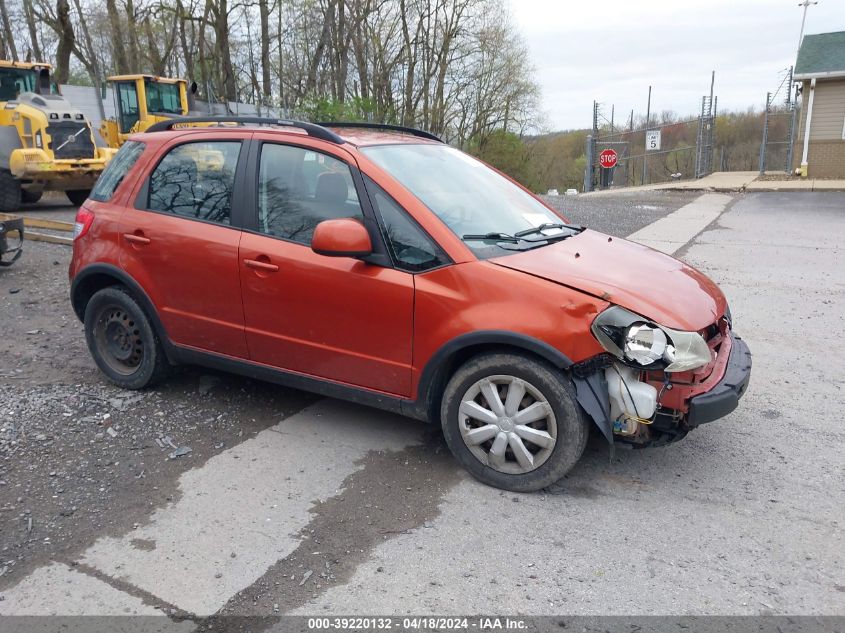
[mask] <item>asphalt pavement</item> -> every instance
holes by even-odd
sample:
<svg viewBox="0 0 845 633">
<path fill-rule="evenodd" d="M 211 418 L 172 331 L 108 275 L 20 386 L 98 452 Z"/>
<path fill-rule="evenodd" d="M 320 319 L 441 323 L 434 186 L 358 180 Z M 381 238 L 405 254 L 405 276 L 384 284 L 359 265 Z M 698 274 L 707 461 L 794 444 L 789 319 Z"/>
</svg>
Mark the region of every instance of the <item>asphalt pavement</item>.
<svg viewBox="0 0 845 633">
<path fill-rule="evenodd" d="M 8 345 L 0 376 L 0 614 L 166 614 L 174 618 L 193 615 L 353 614 L 845 614 L 845 563 L 841 544 L 845 505 L 842 411 L 845 362 L 836 352 L 845 292 L 845 265 L 840 239 L 845 233 L 845 193 L 762 193 L 702 198 L 690 193 L 645 192 L 614 197 L 573 196 L 555 199 L 574 221 L 616 234 L 658 241 L 717 280 L 729 298 L 736 326 L 755 354 L 751 386 L 737 411 L 666 448 L 610 453 L 595 439 L 571 475 L 542 494 L 510 494 L 478 484 L 455 464 L 434 428 L 381 412 L 233 376 L 186 368 L 157 390 L 131 394 L 112 387 L 96 372 L 66 298 L 66 247 L 31 243 L 16 266 L 0 272 L 0 312 Z M 181 446 L 192 451 L 171 458 Z"/>
</svg>

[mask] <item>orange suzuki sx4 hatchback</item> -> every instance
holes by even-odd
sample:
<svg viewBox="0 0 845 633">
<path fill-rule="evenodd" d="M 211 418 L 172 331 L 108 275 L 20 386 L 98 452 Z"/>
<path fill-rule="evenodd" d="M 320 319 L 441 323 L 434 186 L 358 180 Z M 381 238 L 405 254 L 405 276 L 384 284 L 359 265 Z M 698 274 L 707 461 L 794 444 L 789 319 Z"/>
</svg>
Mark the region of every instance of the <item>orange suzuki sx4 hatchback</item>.
<svg viewBox="0 0 845 633">
<path fill-rule="evenodd" d="M 573 224 L 509 178 L 428 133 L 408 128 L 356 123 L 317 124 L 258 118 L 221 117 L 162 121 L 123 144 L 78 212 L 70 273 L 72 306 L 83 323 L 90 352 L 103 373 L 121 388 L 142 389 L 164 378 L 173 364 L 195 364 L 238 373 L 376 407 L 439 424 L 456 459 L 483 483 L 514 491 L 536 491 L 562 478 L 580 458 L 593 425 L 610 444 L 643 447 L 667 444 L 733 411 L 749 383 L 752 355 L 734 331 L 726 297 L 708 277 L 680 261 L 649 248 Z"/>
</svg>

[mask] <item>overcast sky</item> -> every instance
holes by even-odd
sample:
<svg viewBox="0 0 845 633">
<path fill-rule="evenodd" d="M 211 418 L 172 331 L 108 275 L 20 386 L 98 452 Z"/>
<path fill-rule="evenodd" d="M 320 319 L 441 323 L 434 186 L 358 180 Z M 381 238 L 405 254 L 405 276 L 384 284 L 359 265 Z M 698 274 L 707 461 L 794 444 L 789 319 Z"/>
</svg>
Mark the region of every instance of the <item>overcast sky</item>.
<svg viewBox="0 0 845 633">
<path fill-rule="evenodd" d="M 542 91 L 543 108 L 551 130 L 590 127 L 592 100 L 603 103 L 603 113 L 610 119 L 611 103 L 616 105 L 616 121 L 629 119 L 632 107 L 637 115 L 645 115 L 649 83 L 652 87 L 652 112 L 671 110 L 688 115 L 699 112 L 702 95 L 709 93 L 711 71 L 716 70 L 715 92 L 720 109 L 763 108 L 766 92 L 776 90 L 783 70 L 794 63 L 803 9 L 793 0 L 511 0 L 512 14 L 529 47 Z M 805 34 L 845 30 L 845 0 L 823 0 L 808 9 Z"/>
</svg>

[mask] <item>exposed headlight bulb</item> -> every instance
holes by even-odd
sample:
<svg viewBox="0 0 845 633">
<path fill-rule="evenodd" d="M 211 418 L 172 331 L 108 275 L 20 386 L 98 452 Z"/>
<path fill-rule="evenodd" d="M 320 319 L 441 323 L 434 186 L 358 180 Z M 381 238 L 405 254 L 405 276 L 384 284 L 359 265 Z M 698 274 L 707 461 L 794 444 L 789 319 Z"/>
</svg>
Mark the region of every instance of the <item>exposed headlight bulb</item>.
<svg viewBox="0 0 845 633">
<path fill-rule="evenodd" d="M 667 349 L 668 341 L 666 335 L 661 329 L 652 327 L 645 323 L 636 323 L 627 330 L 624 351 L 627 358 L 645 366 L 649 365 L 663 358 Z"/>
</svg>

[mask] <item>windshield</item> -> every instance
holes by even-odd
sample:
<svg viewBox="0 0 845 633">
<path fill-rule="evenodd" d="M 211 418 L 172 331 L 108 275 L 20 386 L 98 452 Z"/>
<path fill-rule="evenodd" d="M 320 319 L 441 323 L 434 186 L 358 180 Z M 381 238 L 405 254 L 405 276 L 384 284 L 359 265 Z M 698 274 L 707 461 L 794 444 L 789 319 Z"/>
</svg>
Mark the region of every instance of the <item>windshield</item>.
<svg viewBox="0 0 845 633">
<path fill-rule="evenodd" d="M 514 250 L 513 246 L 494 236 L 484 239 L 469 239 L 473 236 L 484 237 L 492 233 L 510 236 L 547 223 L 560 224 L 565 221 L 533 197 L 507 179 L 474 158 L 447 145 L 398 144 L 364 147 L 361 151 L 400 182 L 434 213 L 480 257 L 484 258 L 501 255 Z"/>
<path fill-rule="evenodd" d="M 0 101 L 8 101 L 16 99 L 20 93 L 27 92 L 35 92 L 37 83 L 37 72 L 31 69 L 9 68 L 2 68 L 0 71 Z"/>
<path fill-rule="evenodd" d="M 169 84 L 147 81 L 145 84 L 147 104 L 147 110 L 153 113 L 157 112 L 175 114 L 182 114 L 182 109 L 178 84 Z"/>
</svg>

